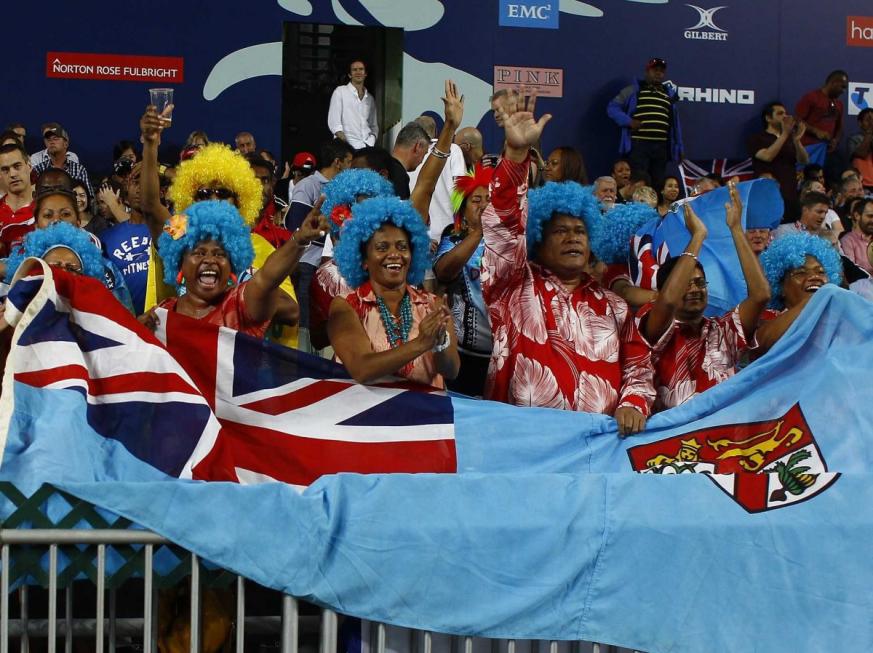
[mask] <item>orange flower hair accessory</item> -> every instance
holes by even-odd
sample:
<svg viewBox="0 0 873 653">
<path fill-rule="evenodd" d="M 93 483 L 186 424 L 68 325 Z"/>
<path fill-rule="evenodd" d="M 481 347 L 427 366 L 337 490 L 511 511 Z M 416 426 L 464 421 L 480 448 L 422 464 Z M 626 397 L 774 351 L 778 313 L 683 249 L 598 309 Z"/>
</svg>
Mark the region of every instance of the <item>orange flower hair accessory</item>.
<svg viewBox="0 0 873 653">
<path fill-rule="evenodd" d="M 186 234 L 188 225 L 188 217 L 184 214 L 174 214 L 162 230 L 174 240 L 179 240 Z"/>
</svg>

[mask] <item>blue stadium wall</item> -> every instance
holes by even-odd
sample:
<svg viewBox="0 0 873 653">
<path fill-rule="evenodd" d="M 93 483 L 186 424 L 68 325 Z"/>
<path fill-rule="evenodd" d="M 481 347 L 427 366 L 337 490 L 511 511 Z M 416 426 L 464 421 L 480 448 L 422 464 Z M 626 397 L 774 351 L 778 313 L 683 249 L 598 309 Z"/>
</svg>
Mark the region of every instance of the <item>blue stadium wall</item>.
<svg viewBox="0 0 873 653">
<path fill-rule="evenodd" d="M 261 146 L 280 151 L 282 29 L 285 21 L 402 27 L 405 31 L 403 119 L 410 119 L 427 109 L 438 110 L 443 78 L 456 78 L 467 97 L 466 123 L 480 126 L 489 149 L 496 149 L 499 137 L 487 108 L 496 66 L 561 69 L 563 77 L 563 97 L 541 99 L 539 109 L 554 113 L 543 148 L 569 144 L 582 149 L 592 173 L 602 172 L 615 154 L 619 132 L 605 114 L 606 102 L 655 55 L 669 61 L 668 77 L 685 90 L 681 110 L 688 158 L 745 157 L 745 135 L 757 128 L 760 106 L 777 98 L 793 106 L 803 92 L 821 84 L 830 69 L 845 68 L 857 93 L 845 98 L 848 133 L 857 128 L 853 112 L 866 103 L 865 84 L 873 89 L 873 37 L 871 0 L 694 0 L 694 5 L 676 0 L 516 0 L 248 0 L 250 1 L 52 2 L 43 5 L 16 3 L 4 9 L 4 90 L 0 111 L 0 122 L 21 121 L 28 125 L 30 149 L 41 147 L 36 132 L 43 121 L 59 120 L 71 134 L 71 146 L 94 171 L 106 165 L 114 139 L 135 138 L 150 82 L 50 78 L 47 52 L 102 53 L 179 57 L 184 59 L 184 82 L 175 84 L 178 110 L 165 142 L 181 143 L 190 130 L 205 129 L 214 139 L 229 140 L 239 129 L 254 131 Z M 501 20 L 527 23 L 517 27 L 500 26 Z"/>
</svg>

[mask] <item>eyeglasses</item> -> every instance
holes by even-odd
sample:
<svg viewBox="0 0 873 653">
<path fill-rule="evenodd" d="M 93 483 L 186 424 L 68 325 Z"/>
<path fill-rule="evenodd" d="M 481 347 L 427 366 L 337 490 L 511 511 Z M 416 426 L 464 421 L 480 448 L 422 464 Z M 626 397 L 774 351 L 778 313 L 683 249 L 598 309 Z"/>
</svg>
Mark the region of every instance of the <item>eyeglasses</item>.
<svg viewBox="0 0 873 653">
<path fill-rule="evenodd" d="M 815 268 L 797 268 L 788 272 L 787 276 L 791 279 L 796 281 L 808 278 L 812 276 L 819 276 L 823 277 L 826 276 L 826 272 L 823 267 L 817 267 Z"/>
<path fill-rule="evenodd" d="M 197 190 L 195 195 L 198 201 L 202 201 L 211 199 L 226 200 L 233 198 L 236 199 L 236 194 L 231 190 L 224 187 L 218 187 L 216 188 L 201 188 Z"/>
<path fill-rule="evenodd" d="M 705 278 L 701 277 L 696 277 L 698 278 L 693 278 L 689 280 L 688 286 L 699 289 L 704 289 L 708 286 L 708 282 Z"/>
<path fill-rule="evenodd" d="M 61 269 L 73 274 L 79 275 L 83 274 L 82 268 L 78 265 L 74 263 L 66 263 L 58 261 L 56 262 L 49 263 L 50 267 Z"/>
</svg>

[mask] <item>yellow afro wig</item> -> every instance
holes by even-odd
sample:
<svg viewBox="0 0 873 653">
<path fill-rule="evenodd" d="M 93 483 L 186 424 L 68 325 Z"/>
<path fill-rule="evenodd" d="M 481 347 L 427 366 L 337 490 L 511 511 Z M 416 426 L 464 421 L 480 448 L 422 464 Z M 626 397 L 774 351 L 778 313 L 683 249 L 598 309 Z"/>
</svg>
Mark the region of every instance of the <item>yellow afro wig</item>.
<svg viewBox="0 0 873 653">
<path fill-rule="evenodd" d="M 195 195 L 198 189 L 215 185 L 220 185 L 234 192 L 237 196 L 239 212 L 250 227 L 257 221 L 262 205 L 262 186 L 247 160 L 228 146 L 220 143 L 213 143 L 204 147 L 192 158 L 182 162 L 177 169 L 177 173 L 168 191 L 169 198 L 173 203 L 175 212 L 179 213 L 183 212 L 196 201 Z"/>
</svg>

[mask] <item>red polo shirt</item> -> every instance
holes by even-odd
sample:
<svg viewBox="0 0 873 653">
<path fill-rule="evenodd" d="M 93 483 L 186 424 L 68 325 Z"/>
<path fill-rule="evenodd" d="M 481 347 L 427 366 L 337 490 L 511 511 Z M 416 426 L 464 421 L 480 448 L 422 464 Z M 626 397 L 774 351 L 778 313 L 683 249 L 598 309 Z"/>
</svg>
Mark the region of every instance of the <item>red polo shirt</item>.
<svg viewBox="0 0 873 653">
<path fill-rule="evenodd" d="M 0 255 L 8 256 L 14 246 L 22 242 L 27 233 L 35 229 L 35 220 L 33 215 L 34 201 L 14 211 L 7 203 L 7 195 L 0 199 Z"/>
</svg>

